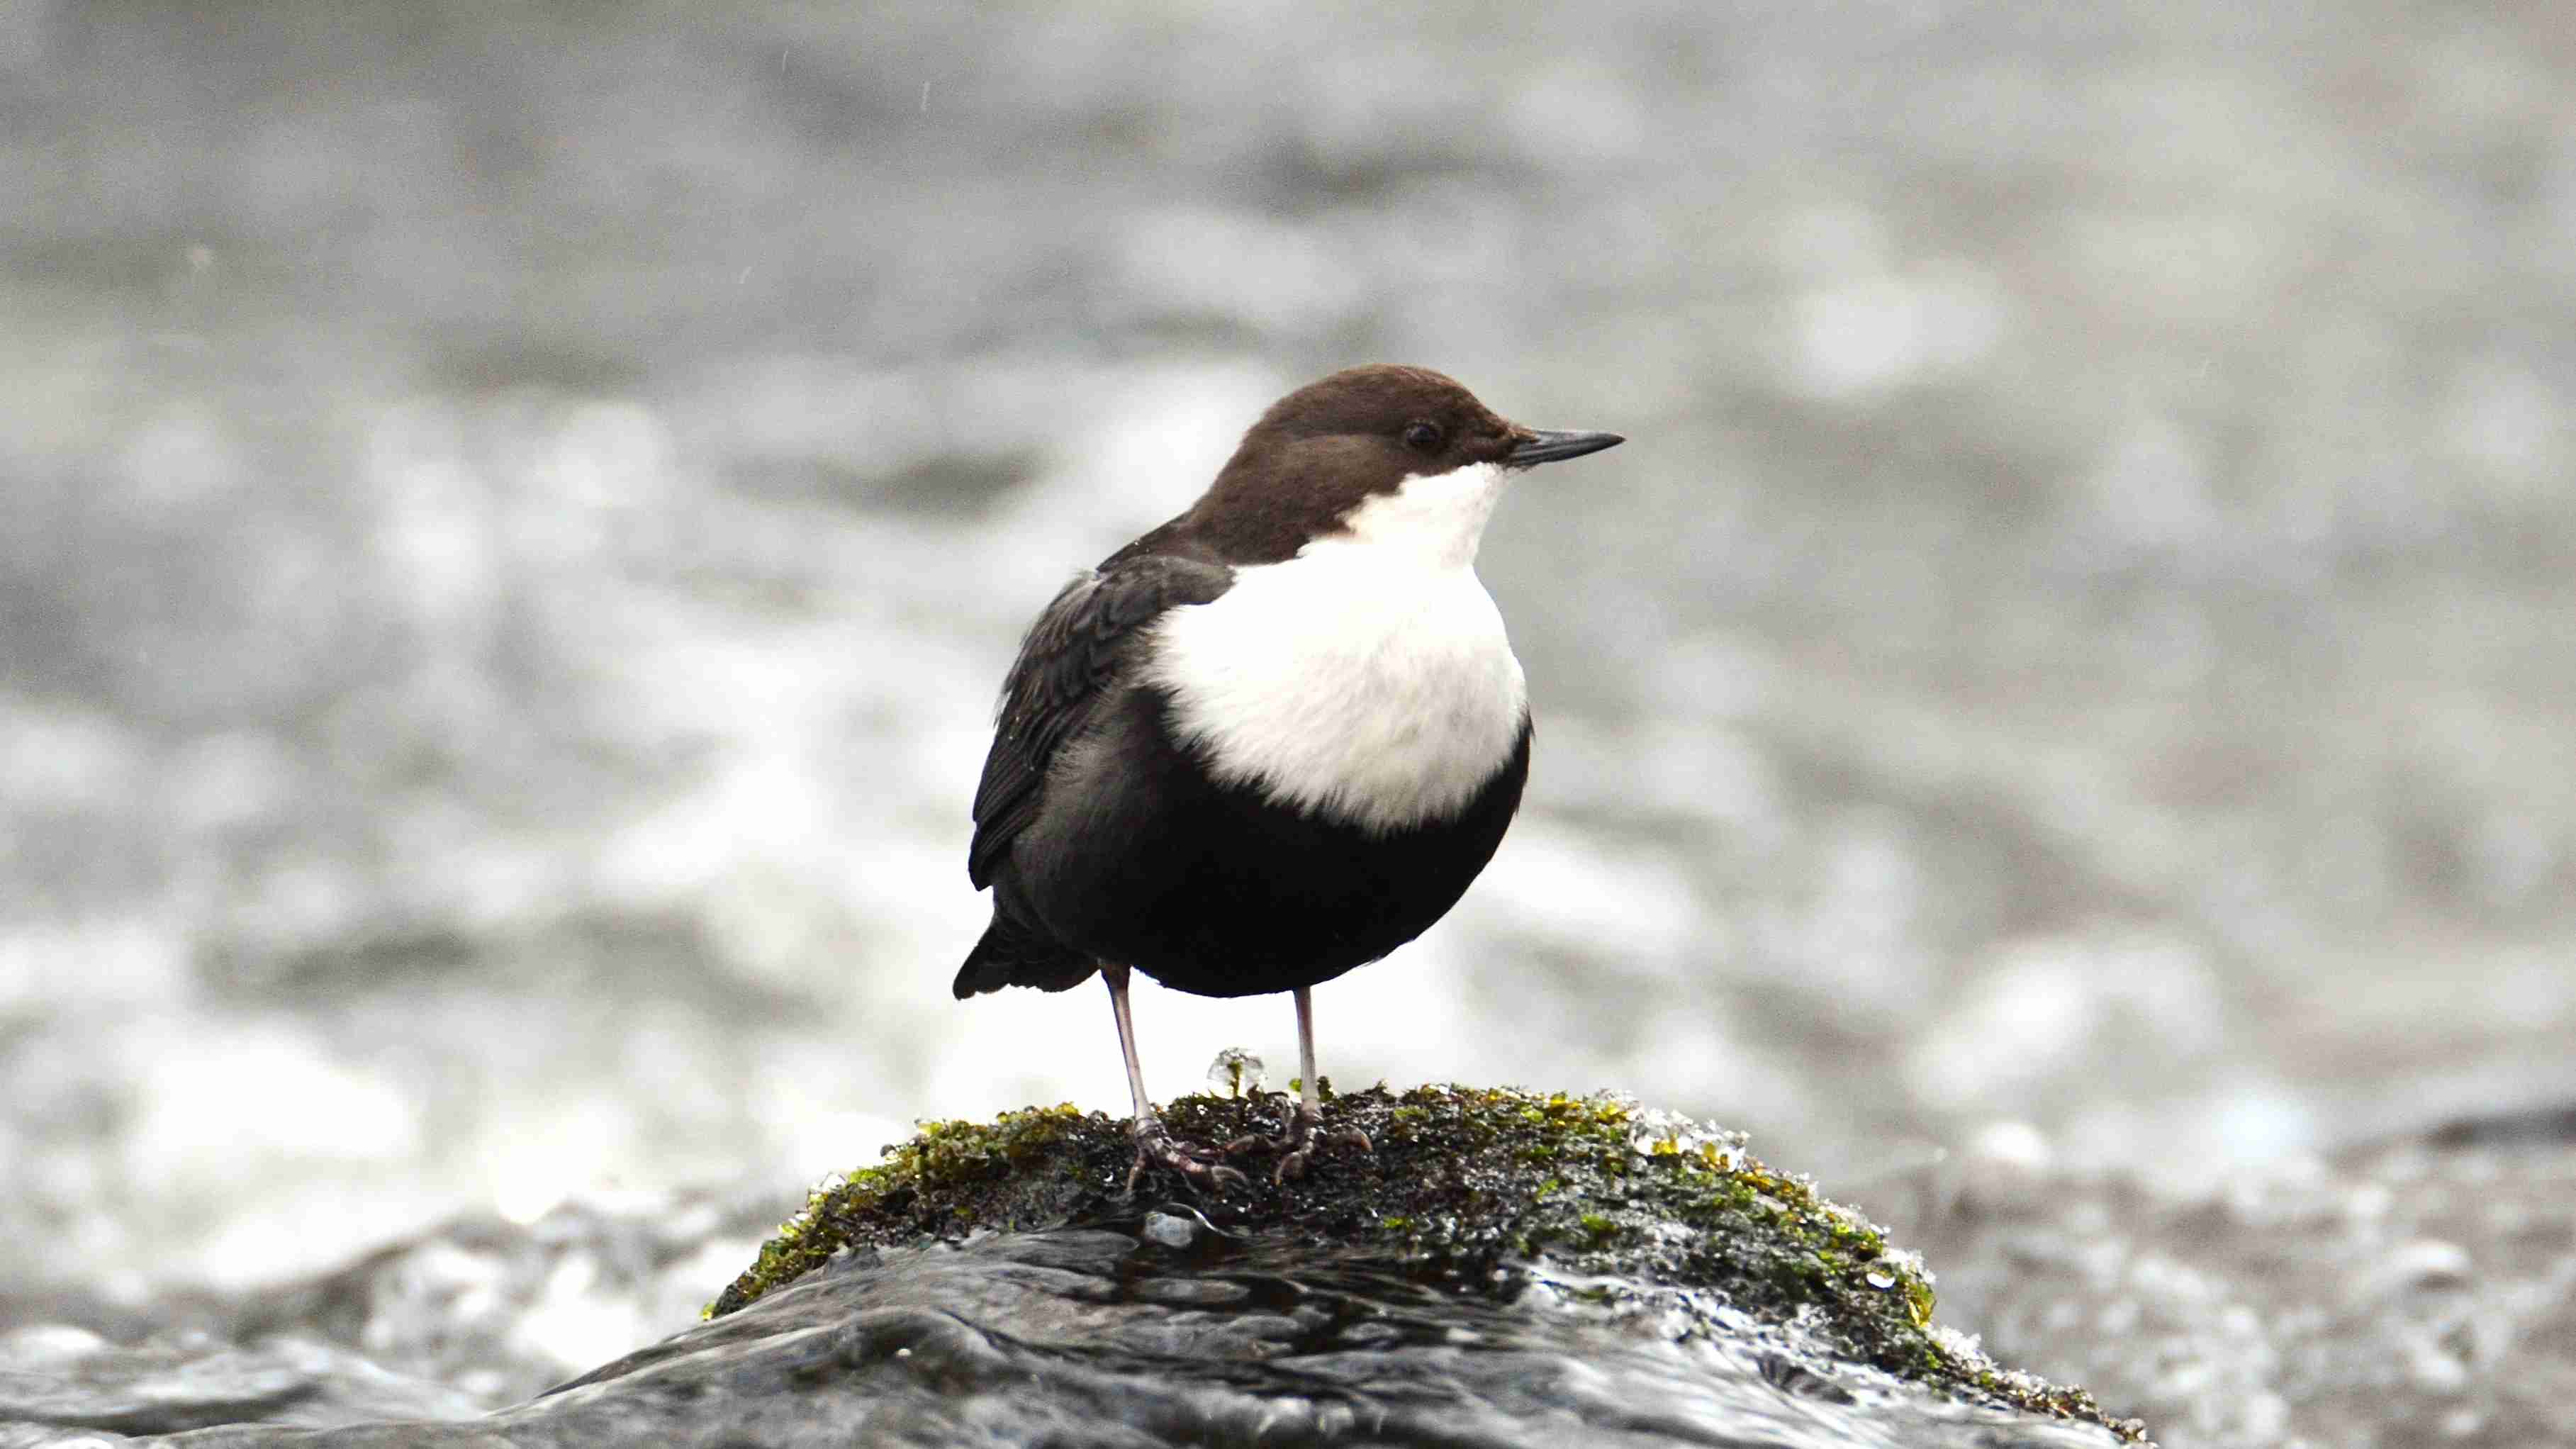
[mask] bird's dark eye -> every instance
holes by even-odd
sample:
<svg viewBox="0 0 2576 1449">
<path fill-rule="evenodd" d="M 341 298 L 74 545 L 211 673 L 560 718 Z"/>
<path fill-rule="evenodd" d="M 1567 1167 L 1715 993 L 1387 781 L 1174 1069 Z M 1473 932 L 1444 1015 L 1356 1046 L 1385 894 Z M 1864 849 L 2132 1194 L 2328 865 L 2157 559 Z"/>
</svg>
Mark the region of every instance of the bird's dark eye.
<svg viewBox="0 0 2576 1449">
<path fill-rule="evenodd" d="M 1417 451 L 1427 453 L 1437 450 L 1444 441 L 1443 431 L 1435 424 L 1428 422 L 1415 422 L 1408 426 L 1404 434 L 1404 444 Z"/>
</svg>

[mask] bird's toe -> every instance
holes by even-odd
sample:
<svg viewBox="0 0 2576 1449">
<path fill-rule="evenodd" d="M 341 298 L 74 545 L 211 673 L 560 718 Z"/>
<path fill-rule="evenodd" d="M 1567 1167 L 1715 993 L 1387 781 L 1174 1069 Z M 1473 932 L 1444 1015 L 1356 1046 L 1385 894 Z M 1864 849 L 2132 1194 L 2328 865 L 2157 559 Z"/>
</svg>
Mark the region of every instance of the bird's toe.
<svg viewBox="0 0 2576 1449">
<path fill-rule="evenodd" d="M 1185 1180 L 1222 1194 L 1230 1188 L 1250 1186 L 1246 1175 L 1222 1161 L 1225 1150 L 1199 1147 L 1173 1138 L 1158 1116 L 1150 1116 L 1137 1122 L 1134 1131 L 1137 1153 L 1126 1184 L 1126 1194 L 1132 1196 L 1139 1180 L 1149 1167 L 1159 1167 L 1180 1174 Z"/>
<path fill-rule="evenodd" d="M 1249 1154 L 1276 1155 L 1280 1159 L 1274 1173 L 1274 1182 L 1284 1182 L 1302 1177 L 1319 1149 L 1327 1145 L 1352 1147 L 1362 1153 L 1373 1152 L 1373 1145 L 1364 1132 L 1352 1127 L 1325 1128 L 1320 1110 L 1301 1106 L 1292 1113 L 1284 1129 L 1275 1134 L 1248 1134 L 1229 1142 L 1220 1150 L 1229 1157 Z"/>
</svg>

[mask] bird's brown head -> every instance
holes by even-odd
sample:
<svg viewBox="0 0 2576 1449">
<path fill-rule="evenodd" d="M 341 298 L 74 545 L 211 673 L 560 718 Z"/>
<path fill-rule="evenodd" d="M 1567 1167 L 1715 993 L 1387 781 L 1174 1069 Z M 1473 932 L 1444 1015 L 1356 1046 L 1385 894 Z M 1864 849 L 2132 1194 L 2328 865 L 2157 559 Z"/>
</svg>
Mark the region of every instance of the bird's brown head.
<svg viewBox="0 0 2576 1449">
<path fill-rule="evenodd" d="M 1282 397 L 1251 427 L 1209 491 L 1186 516 L 1192 530 L 1234 563 L 1274 562 L 1295 556 L 1310 540 L 1337 535 L 1370 500 L 1407 493 L 1410 480 L 1439 478 L 1472 470 L 1487 483 L 1467 541 L 1470 548 L 1500 473 L 1598 451 L 1623 441 L 1615 434 L 1543 431 L 1518 425 L 1495 414 L 1462 385 L 1439 372 L 1410 366 L 1370 365 L 1339 371 Z"/>
</svg>

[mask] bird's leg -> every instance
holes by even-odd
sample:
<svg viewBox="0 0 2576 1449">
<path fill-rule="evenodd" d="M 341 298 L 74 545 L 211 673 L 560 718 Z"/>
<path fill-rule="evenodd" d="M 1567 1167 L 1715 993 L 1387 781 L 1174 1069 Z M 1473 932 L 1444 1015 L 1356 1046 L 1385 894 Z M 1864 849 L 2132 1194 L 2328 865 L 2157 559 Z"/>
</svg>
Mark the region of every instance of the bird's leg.
<svg viewBox="0 0 2576 1449">
<path fill-rule="evenodd" d="M 1138 1152 L 1125 1189 L 1132 1196 L 1140 1176 L 1149 1165 L 1163 1166 L 1182 1174 L 1184 1178 L 1223 1191 L 1228 1183 L 1249 1185 L 1241 1171 L 1207 1159 L 1210 1154 L 1174 1139 L 1155 1110 L 1145 1091 L 1129 1005 L 1129 967 L 1104 963 L 1100 971 L 1109 991 L 1133 1103 L 1132 1132 Z"/>
<path fill-rule="evenodd" d="M 1353 1145 L 1363 1152 L 1374 1151 L 1369 1139 L 1356 1128 L 1344 1128 L 1328 1133 L 1321 1132 L 1321 1110 L 1312 1021 L 1311 988 L 1299 987 L 1293 992 L 1298 1022 L 1300 1065 L 1300 1101 L 1286 1129 L 1276 1136 L 1251 1135 L 1226 1144 L 1228 1154 L 1246 1151 L 1265 1151 L 1283 1154 L 1273 1180 L 1282 1181 L 1301 1176 L 1323 1140 Z"/>
</svg>

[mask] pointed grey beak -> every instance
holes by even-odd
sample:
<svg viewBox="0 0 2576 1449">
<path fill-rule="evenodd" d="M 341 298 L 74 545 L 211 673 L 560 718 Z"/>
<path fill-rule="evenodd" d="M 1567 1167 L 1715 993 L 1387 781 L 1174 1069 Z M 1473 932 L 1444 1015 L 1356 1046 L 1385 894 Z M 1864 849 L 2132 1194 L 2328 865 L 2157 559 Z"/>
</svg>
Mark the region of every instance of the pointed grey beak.
<svg viewBox="0 0 2576 1449">
<path fill-rule="evenodd" d="M 1519 467 L 1574 458 L 1607 449 L 1626 441 L 1621 435 L 1605 432 L 1529 430 L 1527 438 L 1516 445 L 1505 461 L 1511 466 Z"/>
</svg>

